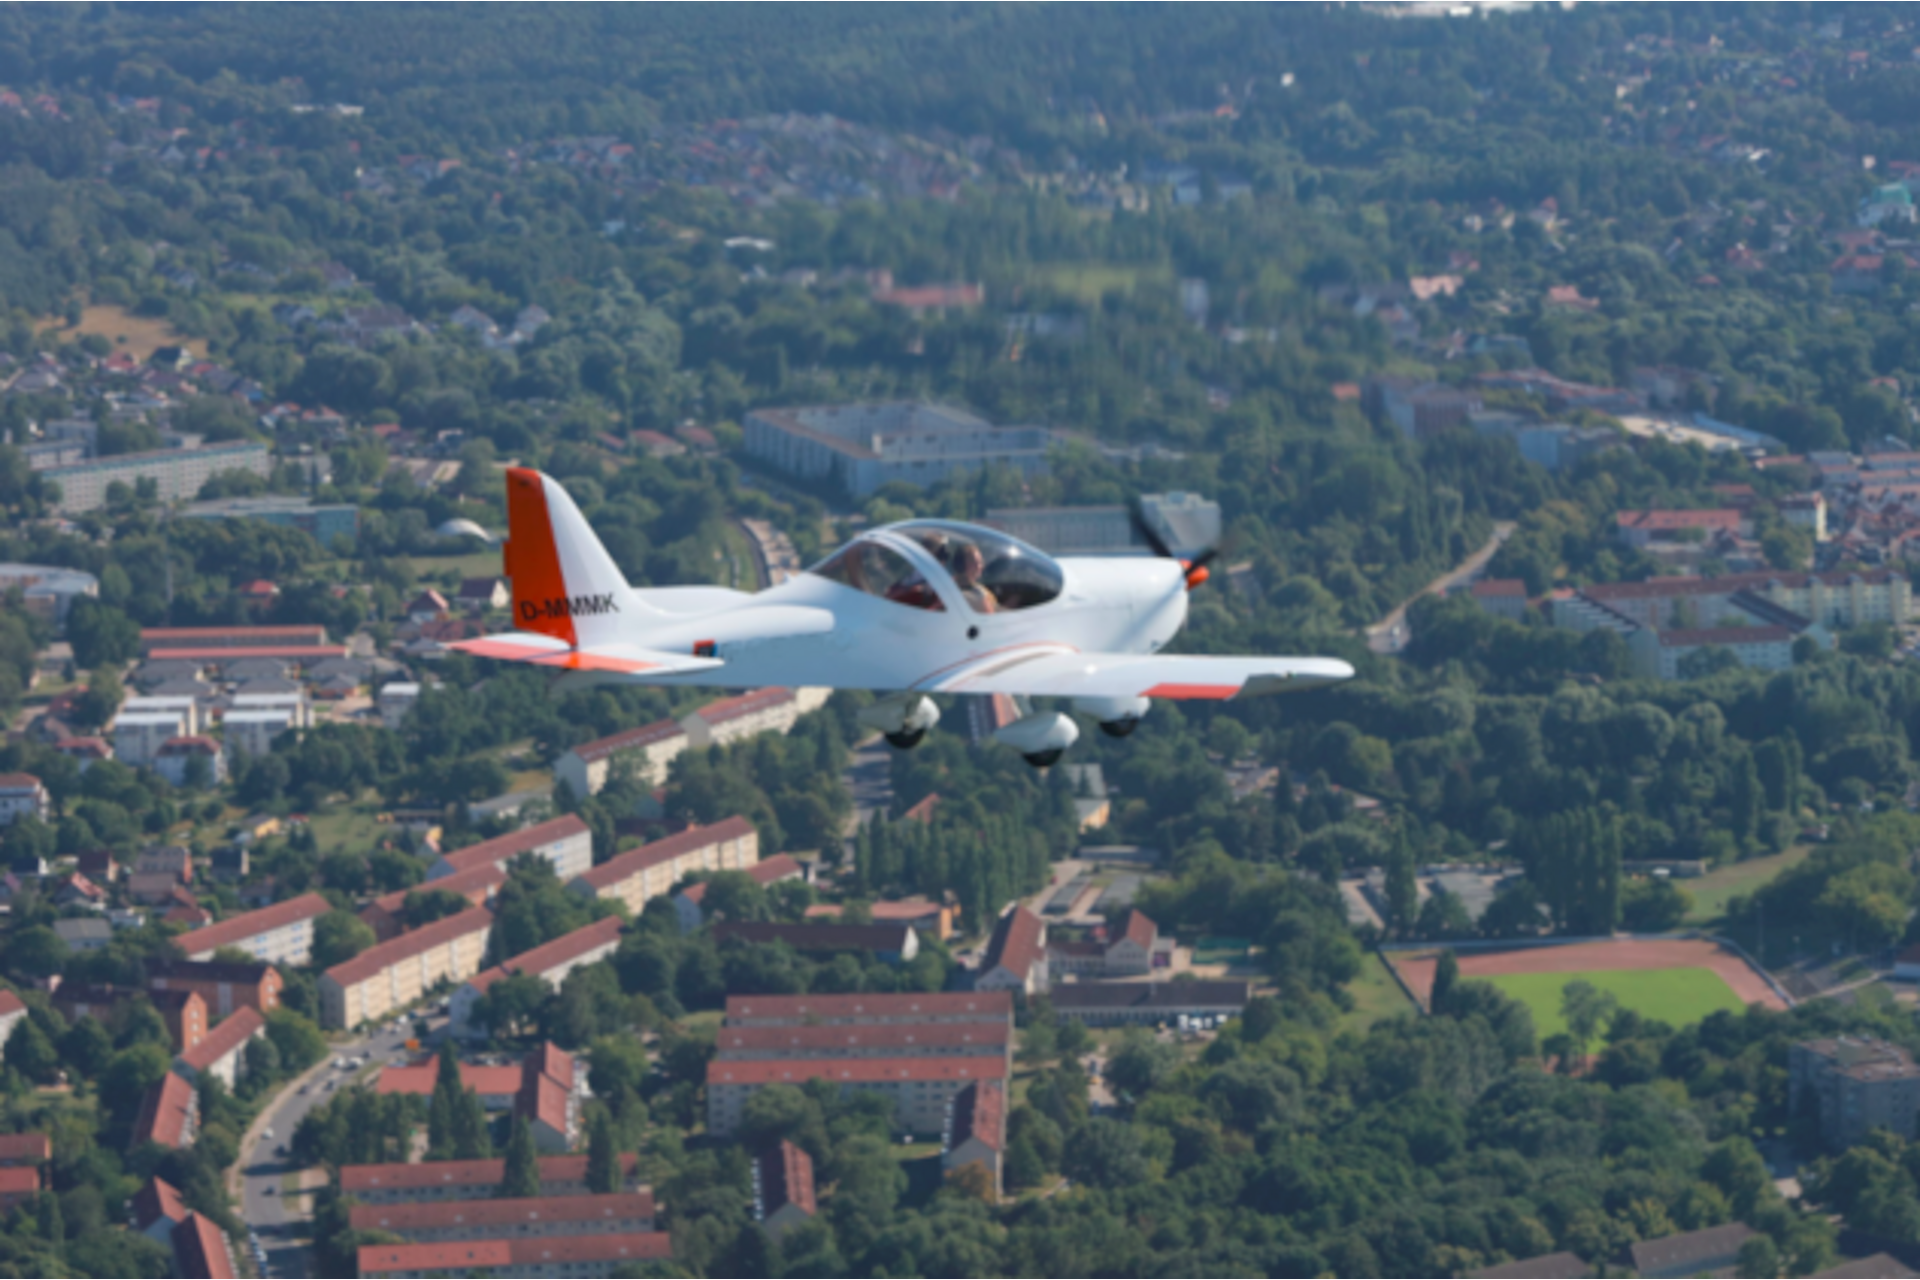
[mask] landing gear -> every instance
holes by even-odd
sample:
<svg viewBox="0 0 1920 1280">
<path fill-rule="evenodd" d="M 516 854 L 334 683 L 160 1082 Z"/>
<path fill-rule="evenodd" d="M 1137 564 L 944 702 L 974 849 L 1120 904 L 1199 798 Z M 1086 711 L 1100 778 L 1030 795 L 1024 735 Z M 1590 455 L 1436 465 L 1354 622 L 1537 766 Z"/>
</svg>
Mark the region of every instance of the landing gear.
<svg viewBox="0 0 1920 1280">
<path fill-rule="evenodd" d="M 930 698 L 918 694 L 897 693 L 879 700 L 860 711 L 858 717 L 860 724 L 880 731 L 891 745 L 902 750 L 911 749 L 919 744 L 929 730 L 936 726 L 939 720 L 939 709 Z"/>
<path fill-rule="evenodd" d="M 913 730 L 915 731 L 896 733 L 885 733 L 885 738 L 893 746 L 901 750 L 909 750 L 919 745 L 926 735 L 926 729 Z"/>
<path fill-rule="evenodd" d="M 1049 767 L 1056 763 L 1064 753 L 1064 748 L 1059 748 L 1031 754 L 1026 754 L 1024 758 L 1028 764 L 1037 769 L 1041 769 Z"/>
<path fill-rule="evenodd" d="M 1107 736 L 1118 739 L 1128 737 L 1140 725 L 1140 720 L 1137 716 L 1123 719 L 1100 722 L 1100 728 Z"/>
</svg>

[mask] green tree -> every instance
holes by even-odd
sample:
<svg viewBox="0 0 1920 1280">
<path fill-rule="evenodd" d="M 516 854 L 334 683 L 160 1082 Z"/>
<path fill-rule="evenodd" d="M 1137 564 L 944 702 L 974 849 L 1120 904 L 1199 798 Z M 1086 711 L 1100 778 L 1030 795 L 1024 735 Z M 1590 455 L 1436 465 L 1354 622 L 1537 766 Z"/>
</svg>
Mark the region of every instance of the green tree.
<svg viewBox="0 0 1920 1280">
<path fill-rule="evenodd" d="M 505 1156 L 503 1180 L 499 1192 L 501 1198 L 518 1199 L 530 1199 L 539 1197 L 541 1185 L 535 1146 L 529 1121 L 523 1116 L 515 1116 Z"/>
<path fill-rule="evenodd" d="M 1449 1003 L 1461 977 L 1457 957 L 1452 948 L 1442 951 L 1436 963 L 1435 974 L 1428 1001 L 1431 1013 L 1442 1014 L 1449 1012 Z"/>
<path fill-rule="evenodd" d="M 610 1194 L 619 1191 L 621 1179 L 612 1122 L 604 1108 L 596 1108 L 589 1129 L 588 1159 L 586 1180 L 588 1192 L 592 1194 Z"/>
<path fill-rule="evenodd" d="M 1576 980 L 1568 983 L 1562 988 L 1561 1011 L 1576 1058 L 1584 1060 L 1589 1046 L 1617 1007 L 1617 999 L 1612 993 L 1602 991 L 1586 981 Z"/>
<path fill-rule="evenodd" d="M 335 909 L 322 915 L 315 921 L 312 946 L 312 964 L 315 969 L 325 970 L 353 958 L 377 942 L 376 935 L 370 926 L 349 911 Z"/>
</svg>

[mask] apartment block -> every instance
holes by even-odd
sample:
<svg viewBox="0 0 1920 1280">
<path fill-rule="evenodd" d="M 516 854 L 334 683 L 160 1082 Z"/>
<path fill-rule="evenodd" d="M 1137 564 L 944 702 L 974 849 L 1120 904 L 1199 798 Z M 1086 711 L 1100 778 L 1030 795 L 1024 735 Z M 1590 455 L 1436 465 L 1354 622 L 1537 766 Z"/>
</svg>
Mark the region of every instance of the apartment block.
<svg viewBox="0 0 1920 1280">
<path fill-rule="evenodd" d="M 306 965 L 310 960 L 314 920 L 333 908 L 319 893 L 310 893 L 188 932 L 176 939 L 180 950 L 190 961 L 210 961 L 218 949 L 229 947 L 247 952 L 256 960 L 283 967 Z"/>
<path fill-rule="evenodd" d="M 726 1061 L 974 1056 L 1007 1059 L 1011 1051 L 1012 1029 L 1009 1022 L 944 1022 L 936 1023 L 908 1023 L 760 1026 L 724 1026 L 717 1032 L 716 1059 Z"/>
<path fill-rule="evenodd" d="M 1879 1039 L 1846 1036 L 1796 1043 L 1790 1050 L 1790 1107 L 1797 1113 L 1803 1106 L 1817 1109 L 1820 1137 L 1830 1150 L 1841 1150 L 1861 1142 L 1872 1130 L 1882 1128 L 1904 1138 L 1913 1136 L 1920 1111 L 1920 1067 L 1906 1049 Z"/>
<path fill-rule="evenodd" d="M 576 797 L 583 798 L 600 793 L 616 764 L 631 766 L 637 779 L 649 787 L 665 783 L 668 766 L 688 745 L 687 733 L 677 721 L 664 720 L 577 745 L 562 754 L 553 764 L 556 782 L 565 782 Z"/>
<path fill-rule="evenodd" d="M 366 1205 L 455 1201 L 494 1200 L 504 1177 L 504 1159 L 343 1166 L 339 1172 L 341 1191 Z M 542 1198 L 585 1196 L 590 1194 L 586 1184 L 588 1161 L 587 1155 L 542 1156 L 538 1161 Z M 621 1153 L 622 1189 L 636 1190 L 637 1154 Z"/>
<path fill-rule="evenodd" d="M 479 1029 L 471 1022 L 474 1008 L 493 984 L 513 974 L 537 977 L 556 990 L 574 969 L 606 959 L 617 950 L 622 926 L 618 917 L 610 916 L 510 959 L 471 978 L 454 993 L 450 1001 L 450 1024 L 455 1035 L 475 1034 Z"/>
<path fill-rule="evenodd" d="M 955 1094 L 949 1107 L 942 1142 L 942 1170 L 948 1174 L 969 1164 L 979 1164 L 989 1173 L 996 1198 L 1003 1192 L 1003 1173 L 1008 1105 L 1004 1085 L 998 1081 L 985 1081 L 968 1085 Z"/>
<path fill-rule="evenodd" d="M 505 1238 L 544 1238 L 575 1235 L 648 1233 L 654 1230 L 656 1211 L 652 1191 L 644 1190 L 598 1195 L 384 1204 L 356 1204 L 350 1211 L 350 1224 L 353 1230 L 390 1232 L 411 1243 L 443 1243 Z"/>
<path fill-rule="evenodd" d="M 265 1020 L 256 1010 L 244 1007 L 214 1026 L 201 1041 L 175 1056 L 173 1070 L 196 1084 L 206 1075 L 213 1075 L 231 1091 L 246 1073 L 246 1052 L 249 1045 L 265 1035 Z"/>
<path fill-rule="evenodd" d="M 424 1277 L 485 1276 L 501 1278 L 603 1277 L 672 1258 L 671 1236 L 663 1232 L 639 1234 L 605 1234 L 555 1237 L 498 1239 L 459 1243 L 360 1246 L 357 1260 L 360 1277 Z"/>
<path fill-rule="evenodd" d="M 270 964 L 208 961 L 175 961 L 153 960 L 146 965 L 149 991 L 190 991 L 198 993 L 205 1002 L 210 1017 L 218 1022 L 244 1006 L 264 1015 L 279 1007 L 283 981 L 278 971 Z"/>
<path fill-rule="evenodd" d="M 416 1001 L 440 981 L 460 982 L 478 972 L 490 937 L 492 913 L 479 907 L 437 921 L 378 945 L 329 970 L 319 980 L 324 1025 L 331 1029 L 351 1029 L 368 1020 L 381 1018 Z"/>
<path fill-rule="evenodd" d="M 577 876 L 568 887 L 583 896 L 604 898 L 622 902 L 636 918 L 650 899 L 667 894 L 680 880 L 698 873 L 728 870 L 746 871 L 759 861 L 759 840 L 756 828 L 744 817 L 734 817 L 703 827 L 697 827 L 624 853 Z"/>
<path fill-rule="evenodd" d="M 974 1055 L 970 1056 L 839 1059 L 791 1059 L 709 1062 L 707 1072 L 708 1107 L 707 1126 L 710 1133 L 722 1137 L 730 1135 L 738 1124 L 748 1099 L 760 1090 L 775 1084 L 800 1085 L 816 1079 L 834 1083 L 844 1090 L 877 1094 L 891 1103 L 893 1128 L 907 1134 L 941 1134 L 950 1102 L 963 1087 L 981 1080 L 1004 1081 L 1009 1071 L 1003 1058 Z"/>
<path fill-rule="evenodd" d="M 427 875 L 427 888 L 435 881 L 481 865 L 503 865 L 513 858 L 524 855 L 540 857 L 553 864 L 556 875 L 564 882 L 582 874 L 592 866 L 591 833 L 585 822 L 576 815 L 569 814 L 443 855 L 432 864 Z"/>
<path fill-rule="evenodd" d="M 795 996 L 761 995 L 728 996 L 724 1019 L 727 1027 L 860 1026 L 955 1023 L 992 1023 L 1012 1028 L 1014 1002 L 1008 991 L 971 992 L 819 994 Z"/>
<path fill-rule="evenodd" d="M 117 482 L 132 492 L 143 479 L 155 484 L 158 498 L 163 504 L 197 497 L 207 481 L 224 472 L 237 470 L 268 478 L 271 470 L 270 454 L 266 446 L 246 440 L 187 449 L 166 449 L 115 455 L 45 468 L 40 474 L 60 485 L 61 497 L 55 508 L 61 515 L 92 511 L 106 505 L 108 489 Z"/>
<path fill-rule="evenodd" d="M 827 482 L 860 499 L 896 479 L 926 487 L 954 475 L 970 474 L 990 465 L 1012 469 L 1027 477 L 1046 473 L 1052 436 L 1045 428 L 1026 426 L 998 427 L 963 411 L 943 406 L 901 402 L 756 410 L 744 422 L 744 447 L 747 455 L 795 478 Z"/>
<path fill-rule="evenodd" d="M 729 744 L 767 732 L 787 733 L 801 715 L 822 705 L 830 694 L 828 690 L 765 688 L 710 703 L 681 718 L 680 725 L 686 735 L 687 745 L 696 749 Z"/>
</svg>

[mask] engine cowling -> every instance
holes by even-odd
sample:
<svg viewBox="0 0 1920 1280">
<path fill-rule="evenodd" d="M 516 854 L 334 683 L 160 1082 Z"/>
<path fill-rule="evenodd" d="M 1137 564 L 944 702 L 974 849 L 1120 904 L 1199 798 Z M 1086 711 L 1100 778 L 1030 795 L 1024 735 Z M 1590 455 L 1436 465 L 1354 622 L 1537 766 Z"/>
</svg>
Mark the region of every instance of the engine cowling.
<svg viewBox="0 0 1920 1280">
<path fill-rule="evenodd" d="M 1057 712 L 1041 712 L 1028 715 L 994 732 L 995 739 L 1020 751 L 1029 763 L 1037 767 L 1046 767 L 1056 762 L 1064 752 L 1078 741 L 1079 728 L 1070 716 Z"/>
<path fill-rule="evenodd" d="M 918 744 L 928 730 L 936 725 L 940 717 L 938 706 L 928 696 L 917 694 L 895 694 L 875 702 L 859 712 L 856 718 L 863 726 L 881 731 L 893 745 L 905 749 Z"/>
</svg>

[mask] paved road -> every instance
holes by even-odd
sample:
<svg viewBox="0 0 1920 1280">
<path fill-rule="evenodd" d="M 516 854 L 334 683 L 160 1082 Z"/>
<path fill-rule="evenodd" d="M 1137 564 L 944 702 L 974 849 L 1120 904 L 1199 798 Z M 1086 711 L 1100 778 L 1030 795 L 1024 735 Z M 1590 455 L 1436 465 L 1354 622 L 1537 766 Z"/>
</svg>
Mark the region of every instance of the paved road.
<svg viewBox="0 0 1920 1280">
<path fill-rule="evenodd" d="M 1405 614 L 1414 601 L 1428 594 L 1445 594 L 1452 586 L 1469 579 L 1479 572 L 1517 528 L 1513 521 L 1497 521 L 1487 542 L 1451 570 L 1437 578 L 1416 595 L 1402 602 L 1381 620 L 1364 629 L 1369 649 L 1375 653 L 1394 654 L 1404 649 L 1411 637 L 1405 625 Z"/>
<path fill-rule="evenodd" d="M 856 824 L 864 825 L 870 821 L 874 812 L 887 812 L 892 802 L 891 775 L 891 759 L 894 749 L 881 737 L 877 736 L 852 752 L 848 775 L 848 784 L 854 804 Z"/>
<path fill-rule="evenodd" d="M 411 1020 L 393 1033 L 378 1028 L 373 1035 L 334 1045 L 327 1060 L 284 1088 L 266 1106 L 244 1140 L 240 1163 L 240 1216 L 258 1234 L 268 1257 L 267 1275 L 296 1277 L 310 1274 L 308 1254 L 302 1239 L 306 1234 L 308 1199 L 296 1196 L 291 1204 L 282 1195 L 286 1175 L 297 1171 L 292 1159 L 278 1154 L 302 1119 L 311 1111 L 329 1100 L 355 1073 L 335 1068 L 336 1062 L 365 1055 L 371 1064 L 383 1064 L 405 1054 L 404 1042 L 411 1033 Z M 235 1241 L 250 1257 L 250 1248 Z"/>
</svg>

